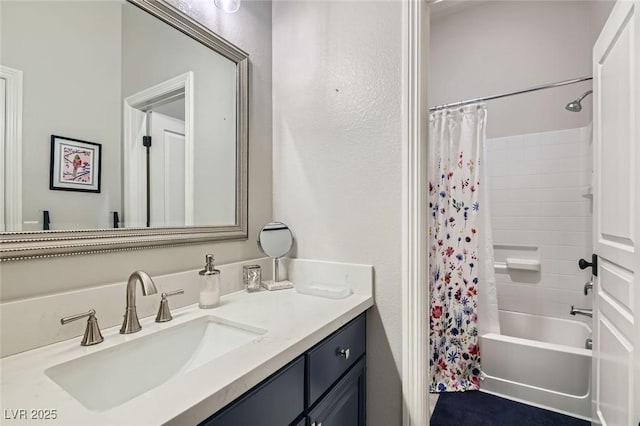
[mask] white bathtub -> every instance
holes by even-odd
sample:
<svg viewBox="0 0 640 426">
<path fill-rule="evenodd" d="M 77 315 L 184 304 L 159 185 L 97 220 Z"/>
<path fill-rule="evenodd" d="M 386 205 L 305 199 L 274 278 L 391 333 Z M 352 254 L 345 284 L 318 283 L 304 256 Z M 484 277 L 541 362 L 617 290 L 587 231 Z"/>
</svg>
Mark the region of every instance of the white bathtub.
<svg viewBox="0 0 640 426">
<path fill-rule="evenodd" d="M 589 420 L 591 411 L 591 350 L 584 349 L 585 340 L 592 335 L 590 327 L 584 322 L 505 311 L 500 311 L 500 322 L 501 334 L 485 334 L 480 337 L 482 370 L 484 378 L 480 386 L 483 391 Z"/>
</svg>

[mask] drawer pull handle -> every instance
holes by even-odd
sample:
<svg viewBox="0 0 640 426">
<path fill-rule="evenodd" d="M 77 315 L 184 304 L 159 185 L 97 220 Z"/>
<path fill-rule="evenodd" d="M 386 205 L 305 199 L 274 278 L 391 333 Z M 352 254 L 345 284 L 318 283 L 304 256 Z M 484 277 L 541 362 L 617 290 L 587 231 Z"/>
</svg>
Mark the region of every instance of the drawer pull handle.
<svg viewBox="0 0 640 426">
<path fill-rule="evenodd" d="M 344 349 L 338 349 L 337 354 L 342 357 L 346 360 L 348 360 L 350 356 L 350 349 L 348 348 Z M 318 426 L 320 426 L 319 424 Z"/>
</svg>

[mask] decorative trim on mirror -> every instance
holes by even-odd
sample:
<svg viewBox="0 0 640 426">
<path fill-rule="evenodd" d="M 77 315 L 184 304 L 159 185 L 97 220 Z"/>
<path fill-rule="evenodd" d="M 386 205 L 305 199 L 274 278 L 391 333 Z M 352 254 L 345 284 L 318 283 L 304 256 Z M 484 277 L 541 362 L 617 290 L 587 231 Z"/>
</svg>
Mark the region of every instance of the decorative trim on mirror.
<svg viewBox="0 0 640 426">
<path fill-rule="evenodd" d="M 127 0 L 232 61 L 236 63 L 237 121 L 236 126 L 237 130 L 236 205 L 235 225 L 219 226 L 205 226 L 166 228 L 136 228 L 46 231 L 21 231 L 0 233 L 0 261 L 21 260 L 154 248 L 167 247 L 189 244 L 199 244 L 214 241 L 245 239 L 248 237 L 248 61 L 249 55 L 169 4 L 164 0 Z"/>
<path fill-rule="evenodd" d="M 0 236 L 0 261 L 21 260 L 122 251 L 150 248 L 168 247 L 187 244 L 195 244 L 215 241 L 246 238 L 246 232 L 242 236 L 235 225 L 225 227 L 217 227 L 211 232 L 212 227 L 166 228 L 155 228 L 151 229 L 143 228 L 116 230 L 107 229 L 100 230 L 34 232 L 17 232 Z"/>
</svg>

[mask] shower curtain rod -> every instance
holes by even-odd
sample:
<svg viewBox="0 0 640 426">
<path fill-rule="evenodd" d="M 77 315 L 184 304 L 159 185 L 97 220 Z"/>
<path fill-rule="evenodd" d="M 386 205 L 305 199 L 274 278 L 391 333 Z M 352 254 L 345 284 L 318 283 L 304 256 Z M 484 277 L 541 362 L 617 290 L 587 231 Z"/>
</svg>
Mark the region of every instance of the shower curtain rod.
<svg viewBox="0 0 640 426">
<path fill-rule="evenodd" d="M 551 88 L 558 87 L 590 80 L 594 77 L 581 77 L 547 84 L 533 87 L 521 90 L 492 96 L 477 98 L 459 102 L 450 103 L 429 108 L 429 112 L 437 111 L 443 109 L 459 107 L 485 101 L 493 100 L 505 97 Z"/>
</svg>

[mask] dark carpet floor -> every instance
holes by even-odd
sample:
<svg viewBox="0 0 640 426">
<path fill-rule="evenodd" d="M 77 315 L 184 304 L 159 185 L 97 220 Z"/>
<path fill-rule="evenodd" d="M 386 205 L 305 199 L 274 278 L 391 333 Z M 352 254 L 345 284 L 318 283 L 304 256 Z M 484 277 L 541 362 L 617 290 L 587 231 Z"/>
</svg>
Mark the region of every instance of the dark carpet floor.
<svg viewBox="0 0 640 426">
<path fill-rule="evenodd" d="M 550 411 L 516 402 L 478 391 L 441 393 L 430 421 L 431 426 L 561 426 L 590 426 L 589 422 Z"/>
</svg>

